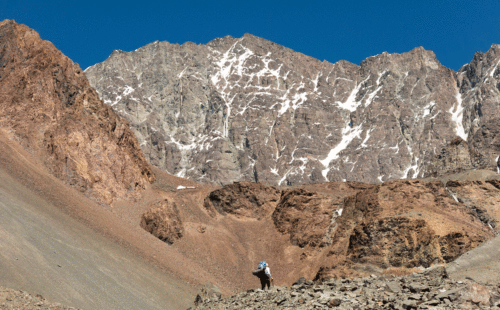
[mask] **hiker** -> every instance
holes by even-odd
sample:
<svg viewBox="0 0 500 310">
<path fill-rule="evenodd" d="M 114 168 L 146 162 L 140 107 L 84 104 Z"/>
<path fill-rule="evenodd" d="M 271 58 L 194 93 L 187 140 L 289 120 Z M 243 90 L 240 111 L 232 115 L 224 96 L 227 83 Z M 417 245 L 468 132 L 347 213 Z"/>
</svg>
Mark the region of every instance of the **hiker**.
<svg viewBox="0 0 500 310">
<path fill-rule="evenodd" d="M 271 282 L 273 279 L 270 271 L 269 264 L 264 261 L 259 263 L 259 267 L 257 270 L 253 271 L 253 274 L 258 277 L 259 277 L 261 284 L 261 289 L 265 291 L 266 284 L 268 288 L 269 291 L 271 284 Z"/>
</svg>

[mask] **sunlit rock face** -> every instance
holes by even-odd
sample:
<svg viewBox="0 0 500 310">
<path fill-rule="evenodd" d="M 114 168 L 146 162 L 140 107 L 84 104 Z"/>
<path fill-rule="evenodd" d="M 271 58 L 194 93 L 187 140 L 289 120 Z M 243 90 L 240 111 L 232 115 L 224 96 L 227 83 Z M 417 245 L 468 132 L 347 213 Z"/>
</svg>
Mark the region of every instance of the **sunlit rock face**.
<svg viewBox="0 0 500 310">
<path fill-rule="evenodd" d="M 441 65 L 433 53 L 420 47 L 403 54 L 382 54 L 367 58 L 359 66 L 345 61 L 334 63 L 320 61 L 261 38 L 247 34 L 240 38 L 226 37 L 216 39 L 204 45 L 188 43 L 181 45 L 157 41 L 131 52 L 114 51 L 108 59 L 85 70 L 91 84 L 107 104 L 129 121 L 149 161 L 169 173 L 207 183 L 227 184 L 236 181 L 254 181 L 274 185 L 292 185 L 328 181 L 357 181 L 375 183 L 394 179 L 423 177 L 445 171 L 436 159 L 457 135 L 484 156 L 481 168 L 496 169 L 496 160 L 500 153 L 496 121 L 500 115 L 497 66 L 500 59 L 495 44 L 487 54 L 476 54 L 472 62 L 464 66 L 458 73 Z"/>
<path fill-rule="evenodd" d="M 103 205 L 108 205 L 117 199 L 129 199 L 137 197 L 155 178 L 127 122 L 101 101 L 96 91 L 92 88 L 80 67 L 56 49 L 52 43 L 42 40 L 36 31 L 10 20 L 5 20 L 0 23 L 0 130 L 8 134 L 9 138 L 19 143 L 44 165 L 51 174 Z"/>
</svg>

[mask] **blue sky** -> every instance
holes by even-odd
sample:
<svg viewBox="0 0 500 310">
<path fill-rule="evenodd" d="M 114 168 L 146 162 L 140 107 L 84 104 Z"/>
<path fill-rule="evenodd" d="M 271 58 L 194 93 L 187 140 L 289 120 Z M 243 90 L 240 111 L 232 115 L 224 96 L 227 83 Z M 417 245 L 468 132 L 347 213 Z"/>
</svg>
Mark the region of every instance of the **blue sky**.
<svg viewBox="0 0 500 310">
<path fill-rule="evenodd" d="M 70 1 L 0 0 L 0 20 L 13 19 L 38 31 L 43 39 L 48 40 L 84 69 L 89 66 L 106 59 L 114 49 L 130 51 L 156 40 L 183 43 L 187 41 L 198 43 L 206 43 L 215 38 L 229 35 L 240 37 L 245 33 L 251 33 L 316 58 L 333 62 L 343 59 L 358 64 L 365 58 L 384 52 L 395 53 L 407 52 L 417 46 L 434 51 L 442 64 L 455 70 L 471 60 L 476 51 L 486 52 L 493 42 L 500 44 L 500 0 L 450 1 L 429 0 L 411 1 L 317 1 L 313 0 L 305 1 L 207 1 L 186 0 L 170 1 Z"/>
</svg>

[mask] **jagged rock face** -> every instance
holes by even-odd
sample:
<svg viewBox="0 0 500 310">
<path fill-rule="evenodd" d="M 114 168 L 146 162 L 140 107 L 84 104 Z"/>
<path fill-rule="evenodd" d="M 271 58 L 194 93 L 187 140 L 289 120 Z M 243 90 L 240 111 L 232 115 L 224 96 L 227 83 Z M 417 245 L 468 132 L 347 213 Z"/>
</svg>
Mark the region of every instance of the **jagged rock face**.
<svg viewBox="0 0 500 310">
<path fill-rule="evenodd" d="M 153 181 L 154 177 L 127 122 L 116 115 L 114 111 L 103 103 L 94 89 L 90 87 L 86 77 L 79 67 L 59 51 L 49 41 L 42 41 L 36 32 L 23 25 L 18 25 L 14 21 L 4 20 L 0 25 L 0 127 L 32 153 L 40 158 L 52 174 L 103 204 L 109 204 L 116 198 L 129 198 L 135 196 L 147 183 Z"/>
<path fill-rule="evenodd" d="M 314 264 L 313 276 L 322 281 L 334 277 L 349 277 L 388 272 L 397 272 L 449 262 L 494 236 L 494 232 L 475 210 L 465 203 L 465 197 L 477 199 L 468 192 L 463 192 L 464 199 L 455 199 L 452 195 L 454 188 L 447 188 L 440 182 L 429 182 L 413 180 L 398 180 L 375 185 L 352 182 L 339 183 L 309 184 L 281 191 L 256 183 L 241 182 L 225 186 L 206 195 L 203 208 L 213 216 L 231 214 L 237 216 L 232 218 L 244 225 L 263 223 L 274 226 L 275 231 L 289 240 L 289 248 L 299 250 L 292 259 Z M 496 211 L 490 205 L 484 214 Z M 262 237 L 262 243 L 267 244 L 273 241 Z M 492 188 L 490 197 L 496 193 Z M 259 221 L 248 221 L 249 217 Z M 283 256 L 282 261 L 291 259 Z"/>
<path fill-rule="evenodd" d="M 479 79 L 476 67 L 482 65 L 486 76 L 495 64 L 496 58 L 487 63 L 477 60 L 457 74 L 441 65 L 432 52 L 419 48 L 403 54 L 382 54 L 368 58 L 358 66 L 343 60 L 334 64 L 309 57 L 263 39 L 247 34 L 238 39 L 229 36 L 214 40 L 205 45 L 186 43 L 182 45 L 155 42 L 129 53 L 116 51 L 105 61 L 86 69 L 85 73 L 104 101 L 129 120 L 149 161 L 170 173 L 204 182 L 224 184 L 234 181 L 254 181 L 274 185 L 287 185 L 348 180 L 375 183 L 393 179 L 422 177 L 430 173 L 428 165 L 441 150 L 458 135 L 465 140 L 471 135 L 471 147 L 485 149 L 487 168 L 495 167 L 492 156 L 500 152 L 496 145 L 494 115 L 499 115 L 498 104 L 492 98 L 487 104 L 476 94 L 485 82 Z M 486 82 L 493 85 L 494 76 Z M 486 109 L 491 115 L 484 119 Z"/>
<path fill-rule="evenodd" d="M 322 279 L 343 275 L 343 269 L 365 269 L 368 265 L 373 270 L 381 270 L 393 267 L 404 267 L 408 268 L 448 262 L 492 237 L 493 233 L 470 209 L 453 199 L 443 185 L 439 182 L 407 181 L 391 181 L 346 198 L 342 215 L 336 220 L 335 227 L 331 232 L 332 244 L 329 249 L 328 262 L 318 273 L 317 278 Z"/>
<path fill-rule="evenodd" d="M 281 191 L 273 187 L 268 187 L 258 183 L 244 182 L 237 182 L 214 191 L 207 196 L 204 201 L 204 206 L 211 216 L 215 217 L 217 212 L 222 215 L 231 214 L 241 217 L 261 219 L 272 213 L 276 206 L 280 198 Z"/>
<path fill-rule="evenodd" d="M 142 228 L 161 240 L 169 244 L 173 244 L 175 240 L 182 238 L 184 232 L 184 228 L 181 220 L 179 214 L 176 204 L 165 199 L 165 200 L 156 202 L 150 205 L 148 211 L 142 215 L 140 225 Z"/>
<path fill-rule="evenodd" d="M 488 161 L 485 156 L 471 146 L 460 137 L 456 137 L 433 158 L 428 168 L 428 176 L 440 176 L 448 174 L 457 173 L 464 171 L 488 166 Z"/>
<path fill-rule="evenodd" d="M 498 207 L 500 204 L 500 180 L 488 180 L 486 181 L 448 181 L 446 184 L 447 187 L 454 196 L 458 200 L 476 213 L 478 218 L 484 223 L 488 225 L 498 233 L 500 230 L 500 210 Z"/>
<path fill-rule="evenodd" d="M 328 237 L 328 231 L 342 213 L 341 203 L 333 197 L 320 194 L 302 189 L 295 189 L 284 191 L 280 200 L 272 216 L 275 225 L 279 232 L 285 234 L 289 234 L 291 243 L 300 247 L 304 247 L 307 245 L 314 247 L 323 247 L 331 242 Z"/>
<path fill-rule="evenodd" d="M 456 119 L 460 119 L 460 112 L 463 116 L 463 124 L 469 147 L 479 153 L 482 158 L 473 168 L 487 168 L 496 170 L 500 173 L 498 161 L 500 157 L 500 66 L 500 45 L 493 44 L 488 52 L 484 53 L 477 52 L 472 60 L 470 64 L 466 64 L 457 72 L 457 84 L 460 89 L 460 95 L 457 99 L 461 104 L 463 110 L 458 109 L 454 111 L 450 110 Z M 477 155 L 471 157 L 477 160 Z M 443 171 L 443 174 L 449 172 Z"/>
</svg>

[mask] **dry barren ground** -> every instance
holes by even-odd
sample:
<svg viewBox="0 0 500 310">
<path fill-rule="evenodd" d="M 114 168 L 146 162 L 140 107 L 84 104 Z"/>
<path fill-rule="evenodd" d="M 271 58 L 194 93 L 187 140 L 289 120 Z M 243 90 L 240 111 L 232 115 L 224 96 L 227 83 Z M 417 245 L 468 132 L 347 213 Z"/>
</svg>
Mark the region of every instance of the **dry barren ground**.
<svg viewBox="0 0 500 310">
<path fill-rule="evenodd" d="M 111 212 L 97 205 L 51 176 L 19 146 L 0 134 L 0 285 L 14 289 L 25 291 L 33 295 L 39 294 L 51 301 L 83 309 L 184 309 L 190 306 L 197 291 L 196 287 L 156 266 L 151 262 L 155 246 L 162 247 L 163 243 L 153 238 L 142 240 L 142 231 L 130 229 Z"/>
</svg>

